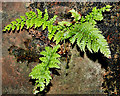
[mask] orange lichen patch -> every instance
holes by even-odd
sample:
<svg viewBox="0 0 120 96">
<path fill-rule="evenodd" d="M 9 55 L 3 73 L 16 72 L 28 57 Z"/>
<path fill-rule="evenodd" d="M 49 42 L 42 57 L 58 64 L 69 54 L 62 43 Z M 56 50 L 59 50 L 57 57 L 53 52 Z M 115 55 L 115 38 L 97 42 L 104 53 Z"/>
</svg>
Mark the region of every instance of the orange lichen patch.
<svg viewBox="0 0 120 96">
<path fill-rule="evenodd" d="M 110 41 L 110 35 L 108 35 L 107 39 L 108 43 L 112 43 Z"/>
</svg>

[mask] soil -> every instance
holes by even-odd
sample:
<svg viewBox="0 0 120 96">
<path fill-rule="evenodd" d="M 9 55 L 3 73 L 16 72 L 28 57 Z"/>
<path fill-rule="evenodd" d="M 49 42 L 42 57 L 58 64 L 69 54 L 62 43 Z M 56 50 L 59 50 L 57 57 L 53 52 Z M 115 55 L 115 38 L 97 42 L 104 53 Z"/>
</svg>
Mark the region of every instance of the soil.
<svg viewBox="0 0 120 96">
<path fill-rule="evenodd" d="M 20 16 L 24 16 L 25 12 L 31 10 L 35 11 L 36 7 L 37 8 L 44 12 L 44 9 L 47 8 L 50 16 L 51 18 L 54 14 L 58 15 L 58 19 L 59 21 L 64 20 L 69 20 L 66 13 L 69 9 L 74 8 L 84 16 L 88 14 L 91 10 L 92 8 L 97 6 L 99 8 L 109 4 L 112 6 L 111 11 L 103 14 L 104 16 L 104 20 L 100 22 L 98 22 L 98 28 L 104 33 L 102 33 L 105 37 L 107 40 L 110 47 L 112 57 L 109 59 L 105 58 L 101 53 L 92 54 L 87 51 L 86 52 L 86 53 L 81 52 L 75 45 L 73 49 L 70 46 L 69 53 L 67 56 L 68 60 L 66 62 L 66 57 L 64 56 L 60 58 L 61 62 L 61 70 L 57 70 L 58 75 L 57 73 L 53 74 L 53 80 L 52 78 L 51 83 L 48 87 L 47 94 L 106 94 L 104 93 L 111 94 L 119 94 L 119 73 L 120 75 L 119 71 L 120 65 L 119 67 L 120 59 L 120 3 L 118 2 L 102 2 L 104 3 L 96 2 L 85 2 L 87 3 L 79 2 L 52 2 L 44 3 L 40 2 L 34 3 L 26 3 L 20 2 L 22 3 L 13 2 L 15 3 L 2 3 L 2 20 L 3 20 L 2 24 L 2 28 Z M 29 33 L 28 30 L 23 30 L 19 32 L 15 31 L 16 32 L 4 32 L 2 35 L 2 93 L 5 94 L 32 94 L 32 92 L 34 85 L 34 81 L 29 78 L 28 76 L 34 66 L 39 63 L 39 60 L 36 60 L 39 56 L 38 52 L 40 47 L 42 51 L 47 44 L 51 44 L 49 40 L 42 37 L 48 36 L 47 35 L 47 31 L 44 32 L 45 34 L 39 29 L 39 30 L 35 32 L 31 31 L 32 34 Z M 35 34 L 39 31 L 40 31 L 42 35 Z M 10 48 L 13 48 L 11 49 L 12 54 L 10 54 Z M 25 52 L 25 55 L 23 55 L 23 52 Z M 13 50 L 18 50 L 14 52 L 13 51 Z M 14 55 L 17 53 L 19 55 Z M 22 59 L 19 58 L 22 57 Z M 13 46 L 15 47 L 10 47 Z M 28 55 L 26 54 L 29 53 Z"/>
</svg>

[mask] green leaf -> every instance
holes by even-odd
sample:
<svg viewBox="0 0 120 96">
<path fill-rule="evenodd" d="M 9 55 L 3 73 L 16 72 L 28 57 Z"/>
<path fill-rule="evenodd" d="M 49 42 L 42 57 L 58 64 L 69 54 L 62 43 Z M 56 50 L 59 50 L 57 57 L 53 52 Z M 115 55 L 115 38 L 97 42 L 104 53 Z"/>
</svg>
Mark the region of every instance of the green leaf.
<svg viewBox="0 0 120 96">
<path fill-rule="evenodd" d="M 38 18 L 42 18 L 42 10 L 41 12 L 38 8 L 37 10 L 38 14 Z"/>
<path fill-rule="evenodd" d="M 91 19 L 89 22 L 94 25 L 98 23 L 96 21 Z M 102 19 L 102 18 L 101 17 L 101 19 Z"/>
<path fill-rule="evenodd" d="M 16 27 L 14 26 L 12 26 L 12 31 L 15 30 Z"/>
<path fill-rule="evenodd" d="M 55 36 L 54 38 L 54 42 L 55 40 L 57 45 L 63 38 L 64 36 L 64 33 L 61 31 L 58 31 Z"/>
<path fill-rule="evenodd" d="M 27 12 L 24 14 L 27 16 L 29 16 L 29 13 Z"/>
<path fill-rule="evenodd" d="M 93 53 L 92 50 L 92 45 L 91 47 L 92 44 L 90 39 L 88 39 L 87 47 L 90 52 Z"/>
<path fill-rule="evenodd" d="M 56 53 L 55 53 L 51 56 L 54 58 L 62 57 L 58 54 Z"/>
<path fill-rule="evenodd" d="M 78 12 L 73 9 L 67 12 L 71 12 L 72 14 L 71 18 L 72 17 L 74 17 L 74 21 L 76 21 L 80 20 L 81 16 Z"/>
<path fill-rule="evenodd" d="M 108 8 L 108 9 L 112 7 L 113 6 L 107 5 L 106 4 L 106 8 Z"/>
<path fill-rule="evenodd" d="M 45 47 L 46 52 L 47 51 L 51 51 L 52 49 L 49 47 Z"/>
<path fill-rule="evenodd" d="M 21 23 L 21 19 L 18 18 L 16 19 L 17 23 Z"/>
<path fill-rule="evenodd" d="M 79 46 L 81 50 L 85 52 L 85 48 L 87 39 L 85 36 L 81 41 L 80 46 Z"/>
<path fill-rule="evenodd" d="M 41 27 L 41 26 L 43 22 L 38 19 L 40 18 L 36 18 L 34 24 L 35 22 L 35 29 L 37 27 Z"/>
<path fill-rule="evenodd" d="M 53 50 L 54 54 L 60 47 L 59 43 L 58 45 L 54 46 Z"/>
<path fill-rule="evenodd" d="M 53 31 L 52 29 L 52 31 L 48 33 L 48 38 L 51 40 L 55 34 L 56 30 L 57 30 L 57 26 L 52 26 Z"/>
<path fill-rule="evenodd" d="M 106 7 L 104 7 L 100 9 L 102 10 L 100 11 L 105 12 Z"/>
<path fill-rule="evenodd" d="M 54 16 L 54 17 L 50 19 L 50 23 L 52 24 L 57 20 L 55 19 L 59 16 L 55 15 Z"/>
<path fill-rule="evenodd" d="M 98 14 L 93 17 L 95 20 L 99 20 L 98 21 L 103 19 L 103 17 L 101 13 L 96 13 Z"/>
<path fill-rule="evenodd" d="M 23 20 L 21 23 L 21 28 L 22 30 L 25 24 L 25 22 Z"/>
<path fill-rule="evenodd" d="M 8 31 L 12 28 L 12 24 L 8 24 L 5 28 L 5 30 L 9 30 Z"/>
<path fill-rule="evenodd" d="M 58 65 L 51 62 L 48 67 L 51 68 L 60 68 Z"/>
<path fill-rule="evenodd" d="M 79 33 L 75 33 L 77 34 L 75 35 L 71 38 L 69 39 L 72 44 L 74 43 L 76 39 L 79 35 Z"/>
<path fill-rule="evenodd" d="M 25 16 L 20 16 L 23 21 L 27 21 L 26 20 Z"/>
<path fill-rule="evenodd" d="M 42 27 L 44 31 L 47 25 L 47 21 L 44 21 L 43 25 L 42 26 Z"/>
<path fill-rule="evenodd" d="M 83 34 L 82 33 L 77 36 L 80 38 L 77 38 L 77 45 L 80 46 L 81 39 L 83 38 Z"/>
<path fill-rule="evenodd" d="M 7 29 L 4 28 L 2 31 L 6 31 Z"/>
<path fill-rule="evenodd" d="M 95 28 L 95 25 L 90 22 L 84 22 L 86 23 L 79 24 L 75 24 L 73 28 L 72 30 L 71 28 L 70 34 L 71 32 L 75 32 L 76 33 L 72 33 L 76 35 L 71 35 L 70 39 L 71 43 L 74 43 L 77 38 L 77 44 L 83 52 L 84 51 L 85 51 L 86 46 L 91 53 L 92 51 L 93 49 L 93 52 L 98 52 L 100 48 L 101 52 L 102 53 L 106 56 L 108 57 L 111 54 L 110 51 L 108 51 L 106 50 L 109 50 L 108 45 L 106 40 L 105 40 L 103 35 L 99 33 L 101 33 L 102 32 L 97 29 L 99 28 Z M 105 51 L 101 50 L 101 48 L 103 48 L 103 46 L 107 46 L 104 48 L 105 49 L 107 53 L 106 55 Z"/>
<path fill-rule="evenodd" d="M 35 19 L 33 17 L 30 21 L 30 28 L 34 26 L 33 25 L 35 24 Z"/>
<path fill-rule="evenodd" d="M 112 9 L 105 9 L 106 11 L 110 11 Z"/>
<path fill-rule="evenodd" d="M 27 30 L 30 26 L 30 20 L 28 19 L 27 18 L 26 22 Z"/>
<path fill-rule="evenodd" d="M 51 33 L 53 26 L 52 24 L 48 23 L 48 31 Z"/>
<path fill-rule="evenodd" d="M 60 25 L 63 26 L 70 26 L 72 23 L 66 21 L 62 21 L 57 23 Z"/>
<path fill-rule="evenodd" d="M 61 56 L 56 53 L 57 49 L 61 46 L 59 45 L 58 45 L 53 48 L 53 49 L 47 46 L 46 48 L 45 46 L 45 51 L 42 51 L 40 54 L 45 56 L 43 57 L 38 58 L 42 61 L 42 63 L 37 65 L 33 68 L 31 73 L 28 75 L 32 77 L 32 79 L 36 79 L 36 84 L 35 82 L 36 86 L 35 89 L 37 89 L 37 87 L 40 87 L 40 91 L 42 91 L 46 88 L 44 87 L 47 86 L 52 78 L 50 75 L 49 67 L 50 68 L 61 68 L 56 64 L 60 64 L 60 62 L 57 58 Z"/>
<path fill-rule="evenodd" d="M 45 9 L 45 12 L 43 20 L 44 18 L 44 21 L 48 20 L 48 16 L 47 9 Z"/>
<path fill-rule="evenodd" d="M 94 13 L 98 10 L 97 9 L 95 6 L 92 10 L 93 14 Z"/>
<path fill-rule="evenodd" d="M 15 25 L 17 26 L 17 30 L 21 29 L 20 28 L 20 24 Z"/>
<path fill-rule="evenodd" d="M 80 22 L 82 23 L 86 20 L 85 19 L 82 15 Z"/>
<path fill-rule="evenodd" d="M 47 52 L 45 51 L 40 52 L 41 55 L 47 56 Z"/>
<path fill-rule="evenodd" d="M 15 21 L 10 22 L 14 25 L 18 22 Z"/>
<path fill-rule="evenodd" d="M 38 58 L 43 62 L 46 62 L 48 60 L 44 57 L 40 57 L 42 58 Z"/>
</svg>

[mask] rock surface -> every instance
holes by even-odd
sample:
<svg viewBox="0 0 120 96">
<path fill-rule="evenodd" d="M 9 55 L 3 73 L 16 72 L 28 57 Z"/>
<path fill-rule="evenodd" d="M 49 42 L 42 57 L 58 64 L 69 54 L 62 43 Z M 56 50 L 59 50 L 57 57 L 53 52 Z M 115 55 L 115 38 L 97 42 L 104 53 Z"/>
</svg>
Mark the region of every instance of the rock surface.
<svg viewBox="0 0 120 96">
<path fill-rule="evenodd" d="M 65 62 L 62 62 L 61 65 L 61 70 L 59 70 L 60 76 L 55 76 L 53 80 L 52 81 L 52 85 L 49 92 L 47 93 L 50 94 L 87 94 L 85 93 L 90 94 L 103 94 L 103 90 L 101 88 L 103 80 L 103 75 L 105 72 L 105 70 L 101 68 L 101 64 L 100 64 L 96 62 L 94 62 L 91 60 L 86 56 L 84 56 L 84 58 L 80 56 L 79 57 L 79 53 L 76 48 L 72 48 L 74 49 L 71 49 L 71 55 L 72 53 L 71 57 L 69 65 L 68 63 L 69 69 L 65 69 L 65 65 L 63 68 L 63 64 L 65 64 Z"/>
<path fill-rule="evenodd" d="M 51 80 L 52 85 L 49 90 L 48 94 L 74 94 L 72 93 L 81 94 L 103 94 L 103 90 L 101 88 L 103 80 L 103 75 L 105 71 L 104 68 L 100 68 L 102 63 L 102 66 L 107 63 L 110 67 L 111 69 L 116 70 L 117 70 L 120 59 L 120 53 L 119 55 L 120 49 L 119 47 L 120 43 L 120 33 L 119 35 L 120 27 L 120 23 L 119 17 L 120 13 L 119 12 L 120 8 L 118 3 L 96 3 L 92 2 L 82 3 L 83 2 L 78 3 L 72 2 L 74 3 L 59 3 L 54 2 L 52 3 L 47 3 L 48 9 L 50 6 L 51 13 L 54 13 L 60 16 L 64 16 L 64 13 L 68 10 L 72 8 L 76 9 L 76 10 L 81 12 L 82 15 L 85 15 L 89 13 L 92 7 L 98 6 L 99 7 L 103 6 L 106 4 L 111 4 L 113 7 L 111 13 L 108 13 L 104 14 L 105 18 L 103 22 L 102 23 L 98 22 L 98 26 L 103 32 L 103 33 L 108 41 L 109 44 L 112 52 L 112 57 L 110 60 L 100 57 L 102 58 L 101 63 L 95 62 L 89 58 L 85 55 L 84 58 L 80 56 L 80 54 L 77 50 L 76 48 L 72 49 L 71 50 L 71 58 L 68 64 L 69 68 L 66 69 L 67 62 L 65 57 L 61 58 L 61 65 L 61 70 L 58 70 L 60 76 L 55 75 L 52 81 Z M 2 56 L 3 54 L 2 63 L 2 90 L 3 94 L 32 94 L 32 92 L 34 85 L 31 84 L 33 83 L 29 81 L 30 79 L 28 76 L 30 72 L 30 69 L 28 65 L 27 67 L 27 62 L 19 63 L 21 62 L 16 62 L 16 58 L 12 55 L 9 55 L 8 49 L 13 45 L 24 48 L 25 50 L 25 45 L 23 44 L 26 39 L 32 39 L 31 35 L 29 35 L 27 31 L 23 30 L 22 32 L 16 33 L 18 32 L 12 33 L 3 33 L 2 37 Z M 3 24 L 2 28 L 3 27 L 10 23 L 11 21 L 16 19 L 17 18 L 22 15 L 23 16 L 27 10 L 25 6 L 26 3 L 3 3 L 2 8 L 3 6 Z M 115 77 L 111 79 L 106 79 L 105 86 L 111 85 L 113 84 L 109 84 L 112 80 L 113 83 L 116 79 L 118 81 L 117 77 Z M 44 8 L 44 3 L 38 3 L 37 7 L 42 7 L 42 12 Z M 33 62 L 29 64 L 33 67 L 37 64 L 39 63 L 37 62 Z M 57 4 L 62 7 L 57 8 L 57 12 L 55 9 L 57 5 Z M 60 12 L 63 10 L 59 9 L 60 8 L 65 8 L 63 11 L 65 12 Z M 96 58 L 94 54 L 92 58 Z M 108 90 L 106 93 L 110 93 Z M 109 89 L 110 88 L 106 88 L 106 90 Z M 105 62 L 102 60 L 105 59 Z M 114 71 L 116 72 L 115 75 L 118 71 Z M 106 82 L 109 80 L 107 84 Z"/>
</svg>

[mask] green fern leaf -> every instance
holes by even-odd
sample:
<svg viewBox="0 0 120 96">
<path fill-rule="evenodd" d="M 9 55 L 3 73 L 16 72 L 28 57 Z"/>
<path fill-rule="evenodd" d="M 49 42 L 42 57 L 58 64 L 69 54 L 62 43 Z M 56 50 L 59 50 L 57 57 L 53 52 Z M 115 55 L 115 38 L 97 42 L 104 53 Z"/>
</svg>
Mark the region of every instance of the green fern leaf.
<svg viewBox="0 0 120 96">
<path fill-rule="evenodd" d="M 61 63 L 60 62 L 58 59 L 60 56 L 60 55 L 56 53 L 56 52 L 60 46 L 61 45 L 58 45 L 53 48 L 53 49 L 49 47 L 45 47 L 45 51 L 41 51 L 43 52 L 39 53 L 45 57 L 41 57 L 39 58 L 42 62 L 42 63 L 37 65 L 33 68 L 31 73 L 28 75 L 32 77 L 32 79 L 36 79 L 36 83 L 35 84 L 36 86 L 34 90 L 36 90 L 38 86 L 39 88 L 40 86 L 40 91 L 42 91 L 46 88 L 44 87 L 47 86 L 52 78 L 50 75 L 49 67 L 50 68 L 61 68 L 57 65 Z"/>
<path fill-rule="evenodd" d="M 54 38 L 54 42 L 55 40 L 57 45 L 58 44 L 64 36 L 64 33 L 62 31 L 58 31 L 55 36 Z"/>
<path fill-rule="evenodd" d="M 44 31 L 47 26 L 47 21 L 44 21 L 43 25 L 42 26 L 42 27 Z"/>
<path fill-rule="evenodd" d="M 78 12 L 73 9 L 67 12 L 71 12 L 72 13 L 72 17 L 74 17 L 74 21 L 76 21 L 80 20 L 81 16 Z"/>
<path fill-rule="evenodd" d="M 97 29 L 99 28 L 95 28 L 95 26 L 88 22 L 84 22 L 86 23 L 78 24 L 74 25 L 75 29 L 74 27 L 70 32 L 70 33 L 74 31 L 75 32 L 77 33 L 73 34 L 71 38 L 70 39 L 70 40 L 72 44 L 76 41 L 74 40 L 77 40 L 77 44 L 83 52 L 84 50 L 85 52 L 86 45 L 88 49 L 91 53 L 92 51 L 94 52 L 98 52 L 100 48 L 101 53 L 102 53 L 107 57 L 109 57 L 111 53 L 110 52 L 109 48 L 108 47 L 107 41 L 105 40 L 103 35 L 99 34 L 102 32 Z M 104 49 L 107 51 L 102 50 Z M 103 47 L 104 46 L 106 47 Z"/>
<path fill-rule="evenodd" d="M 48 20 L 48 16 L 47 9 L 45 9 L 45 12 L 43 20 L 44 18 L 44 21 Z"/>
<path fill-rule="evenodd" d="M 66 21 L 65 21 L 58 22 L 59 25 L 64 26 L 69 26 L 73 24 L 71 23 Z"/>
<path fill-rule="evenodd" d="M 23 21 L 27 21 L 26 20 L 25 16 L 20 16 Z"/>
<path fill-rule="evenodd" d="M 12 26 L 12 31 L 15 30 L 15 26 Z"/>
<path fill-rule="evenodd" d="M 41 11 L 38 9 L 37 8 L 38 16 L 41 20 L 42 16 L 42 11 Z"/>
<path fill-rule="evenodd" d="M 25 24 L 24 20 L 22 23 L 21 21 L 21 28 L 22 30 Z"/>
<path fill-rule="evenodd" d="M 11 25 L 15 25 L 17 22 L 15 21 L 10 22 L 13 24 Z"/>
<path fill-rule="evenodd" d="M 59 43 L 58 45 L 54 46 L 53 51 L 53 53 L 57 53 L 56 52 L 60 47 Z"/>
<path fill-rule="evenodd" d="M 56 31 L 56 32 L 58 27 L 57 26 L 54 26 L 54 25 L 52 26 L 52 31 L 50 32 L 48 29 L 49 33 L 48 33 L 48 37 L 51 40 L 54 36 Z M 49 28 L 48 28 L 49 29 Z"/>
<path fill-rule="evenodd" d="M 59 64 L 53 63 L 56 61 L 51 61 L 48 66 L 50 68 L 61 68 L 57 65 Z"/>
<path fill-rule="evenodd" d="M 79 35 L 79 33 L 78 33 L 73 36 L 73 37 L 69 39 L 72 44 L 73 44 Z"/>
<path fill-rule="evenodd" d="M 30 26 L 30 20 L 28 19 L 27 18 L 26 22 L 27 30 Z"/>
</svg>

